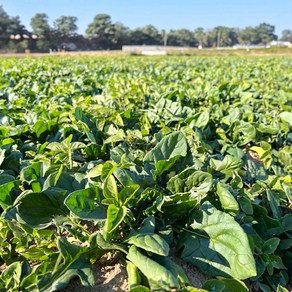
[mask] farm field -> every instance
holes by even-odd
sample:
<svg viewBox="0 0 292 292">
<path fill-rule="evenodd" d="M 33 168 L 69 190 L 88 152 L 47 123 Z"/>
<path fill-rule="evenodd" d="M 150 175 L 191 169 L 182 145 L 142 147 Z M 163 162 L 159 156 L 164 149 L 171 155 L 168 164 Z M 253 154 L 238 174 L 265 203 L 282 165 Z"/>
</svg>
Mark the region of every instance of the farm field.
<svg viewBox="0 0 292 292">
<path fill-rule="evenodd" d="M 157 291 L 275 291 L 282 292 L 291 290 L 292 252 L 292 132 L 292 57 L 286 57 L 91 57 L 59 57 L 13 59 L 0 59 L 0 291 L 50 291 L 63 290 L 77 276 L 84 287 L 93 287 L 97 280 L 92 267 L 111 255 L 127 270 L 127 289 L 132 292 Z M 207 277 L 200 287 L 191 282 L 183 263 L 193 266 Z"/>
</svg>

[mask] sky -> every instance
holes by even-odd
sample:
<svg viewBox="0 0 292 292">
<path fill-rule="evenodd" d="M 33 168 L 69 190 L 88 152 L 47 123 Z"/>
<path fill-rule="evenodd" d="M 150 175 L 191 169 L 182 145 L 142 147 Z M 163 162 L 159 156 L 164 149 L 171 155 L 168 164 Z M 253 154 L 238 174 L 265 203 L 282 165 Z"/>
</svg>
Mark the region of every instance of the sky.
<svg viewBox="0 0 292 292">
<path fill-rule="evenodd" d="M 105 13 L 110 15 L 113 23 L 120 22 L 132 29 L 150 24 L 154 25 L 159 30 L 163 29 L 167 30 L 185 28 L 192 30 L 198 27 L 202 27 L 208 29 L 221 25 L 225 26 L 243 28 L 247 26 L 255 26 L 263 22 L 266 22 L 276 26 L 276 33 L 281 37 L 281 32 L 285 29 L 292 29 L 292 0 L 181 0 L 149 0 L 145 1 L 133 0 L 0 0 L 0 4 L 10 16 L 19 16 L 23 24 L 30 30 L 30 19 L 37 13 L 45 13 L 48 15 L 50 24 L 53 25 L 53 21 L 62 15 L 69 16 L 76 16 L 78 20 L 77 24 L 79 28 L 78 32 L 82 34 L 84 33 L 88 25 L 93 19 L 96 14 Z"/>
</svg>

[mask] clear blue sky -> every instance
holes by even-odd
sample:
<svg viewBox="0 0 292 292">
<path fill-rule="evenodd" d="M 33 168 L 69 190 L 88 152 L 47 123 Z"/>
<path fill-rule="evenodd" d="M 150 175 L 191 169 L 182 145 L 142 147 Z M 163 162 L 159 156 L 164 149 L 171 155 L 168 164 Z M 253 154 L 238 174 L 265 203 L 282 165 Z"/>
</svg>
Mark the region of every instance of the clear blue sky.
<svg viewBox="0 0 292 292">
<path fill-rule="evenodd" d="M 20 16 L 23 24 L 30 30 L 30 19 L 37 13 L 47 13 L 51 26 L 55 19 L 62 15 L 74 16 L 78 17 L 78 21 L 79 33 L 84 33 L 87 26 L 93 19 L 96 14 L 103 13 L 109 14 L 112 18 L 112 22 L 121 22 L 132 29 L 137 27 L 141 27 L 152 23 L 157 29 L 174 29 L 185 28 L 193 30 L 198 27 L 203 27 L 207 29 L 220 25 L 243 28 L 250 25 L 255 26 L 262 22 L 266 22 L 276 26 L 276 33 L 280 36 L 283 29 L 292 29 L 292 0 L 149 0 L 145 1 L 131 0 L 20 0 L 1 0 L 0 3 L 8 14 L 12 16 Z"/>
</svg>

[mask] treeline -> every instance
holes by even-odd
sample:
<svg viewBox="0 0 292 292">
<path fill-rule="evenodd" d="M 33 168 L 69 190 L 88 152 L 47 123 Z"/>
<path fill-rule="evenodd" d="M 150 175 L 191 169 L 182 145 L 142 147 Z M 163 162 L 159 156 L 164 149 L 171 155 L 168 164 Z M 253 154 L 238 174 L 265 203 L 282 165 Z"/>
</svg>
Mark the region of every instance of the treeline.
<svg viewBox="0 0 292 292">
<path fill-rule="evenodd" d="M 230 47 L 238 44 L 243 45 L 253 44 L 254 45 L 265 45 L 279 38 L 275 33 L 275 26 L 267 23 L 262 23 L 254 27 L 250 26 L 243 29 L 222 26 L 218 26 L 212 29 L 207 30 L 200 27 L 193 31 L 188 29 L 179 29 L 167 31 L 163 30 L 160 31 L 152 25 L 148 25 L 140 28 L 132 29 L 119 22 L 113 23 L 109 14 L 97 14 L 88 26 L 84 35 L 78 34 L 77 17 L 71 16 L 62 16 L 54 21 L 53 28 L 49 24 L 49 19 L 47 14 L 43 13 L 38 13 L 32 18 L 30 23 L 31 29 L 27 29 L 22 23 L 18 16 L 14 17 L 7 14 L 1 5 L 0 7 L 0 51 L 22 51 L 27 50 L 45 52 L 52 50 L 104 50 L 121 49 L 123 45 L 160 45 L 194 47 Z M 292 41 L 292 30 L 283 30 L 281 41 Z"/>
</svg>

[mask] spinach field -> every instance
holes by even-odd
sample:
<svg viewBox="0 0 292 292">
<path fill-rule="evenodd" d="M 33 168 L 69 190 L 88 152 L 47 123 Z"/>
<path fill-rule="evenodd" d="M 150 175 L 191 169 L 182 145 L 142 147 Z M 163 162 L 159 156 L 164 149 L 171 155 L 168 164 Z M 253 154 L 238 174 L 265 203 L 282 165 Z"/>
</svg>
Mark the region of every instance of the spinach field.
<svg viewBox="0 0 292 292">
<path fill-rule="evenodd" d="M 156 291 L 276 291 L 281 292 L 291 288 L 292 254 L 292 132 L 292 57 L 254 58 L 240 57 L 189 57 L 59 58 L 0 59 L 0 291 L 53 291 L 65 288 L 74 277 L 79 277 L 83 285 L 89 287 L 95 284 L 92 266 L 108 253 L 115 254 L 127 268 L 129 290 L 133 292 Z M 193 265 L 209 277 L 202 287 L 192 287 L 182 267 L 173 260 L 173 255 Z"/>
</svg>

